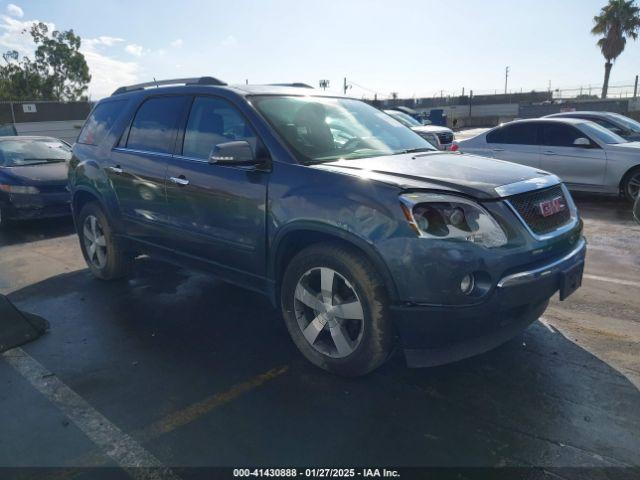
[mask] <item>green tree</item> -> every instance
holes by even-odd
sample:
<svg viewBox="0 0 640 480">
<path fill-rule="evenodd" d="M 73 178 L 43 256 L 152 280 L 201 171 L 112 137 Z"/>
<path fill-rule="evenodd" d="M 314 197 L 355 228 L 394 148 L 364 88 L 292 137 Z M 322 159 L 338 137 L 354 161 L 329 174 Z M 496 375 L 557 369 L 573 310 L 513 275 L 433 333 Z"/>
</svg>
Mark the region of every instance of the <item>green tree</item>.
<svg viewBox="0 0 640 480">
<path fill-rule="evenodd" d="M 33 60 L 25 56 L 21 58 L 17 51 L 9 51 L 2 55 L 5 62 L 0 68 L 0 99 L 26 100 L 24 99 L 70 101 L 86 99 L 86 92 L 91 76 L 85 59 L 80 51 L 81 43 L 80 37 L 74 34 L 73 30 L 49 32 L 47 25 L 43 23 L 34 23 L 29 32 L 36 46 Z"/>
<path fill-rule="evenodd" d="M 605 73 L 602 91 L 602 99 L 607 97 L 611 69 L 616 58 L 623 52 L 626 45 L 627 37 L 636 40 L 640 29 L 640 8 L 636 6 L 635 0 L 609 0 L 609 3 L 601 9 L 600 14 L 594 17 L 594 25 L 591 31 L 593 35 L 603 35 L 597 43 L 606 61 L 605 66 Z"/>
</svg>

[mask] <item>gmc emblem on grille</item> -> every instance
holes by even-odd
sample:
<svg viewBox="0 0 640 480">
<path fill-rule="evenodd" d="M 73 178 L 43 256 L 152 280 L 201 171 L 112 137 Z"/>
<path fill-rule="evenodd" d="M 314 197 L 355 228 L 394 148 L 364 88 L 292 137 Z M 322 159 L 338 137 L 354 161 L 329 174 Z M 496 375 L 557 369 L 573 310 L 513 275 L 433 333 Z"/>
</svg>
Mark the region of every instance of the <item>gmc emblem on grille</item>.
<svg viewBox="0 0 640 480">
<path fill-rule="evenodd" d="M 550 200 L 540 202 L 537 206 L 541 215 L 544 217 L 548 217 L 564 210 L 567 208 L 563 197 L 561 195 Z"/>
</svg>

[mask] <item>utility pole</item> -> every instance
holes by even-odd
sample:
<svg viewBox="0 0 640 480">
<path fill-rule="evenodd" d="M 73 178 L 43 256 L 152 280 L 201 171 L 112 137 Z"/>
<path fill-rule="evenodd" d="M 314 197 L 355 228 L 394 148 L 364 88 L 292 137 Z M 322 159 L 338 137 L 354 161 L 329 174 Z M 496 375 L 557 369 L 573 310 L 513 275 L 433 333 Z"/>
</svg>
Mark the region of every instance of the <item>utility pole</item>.
<svg viewBox="0 0 640 480">
<path fill-rule="evenodd" d="M 507 93 L 508 80 L 510 68 L 508 65 L 505 69 L 505 87 L 504 92 L 506 96 Z"/>
<path fill-rule="evenodd" d="M 471 117 L 472 109 L 473 91 L 474 90 L 470 90 L 469 99 L 469 115 L 467 116 Z"/>
<path fill-rule="evenodd" d="M 347 91 L 347 79 L 348 78 L 344 77 L 343 84 L 343 94 L 346 95 Z"/>
<path fill-rule="evenodd" d="M 634 91 L 634 96 L 633 94 L 634 99 L 637 98 L 638 89 L 638 85 L 639 77 L 637 74 L 635 78 Z"/>
</svg>

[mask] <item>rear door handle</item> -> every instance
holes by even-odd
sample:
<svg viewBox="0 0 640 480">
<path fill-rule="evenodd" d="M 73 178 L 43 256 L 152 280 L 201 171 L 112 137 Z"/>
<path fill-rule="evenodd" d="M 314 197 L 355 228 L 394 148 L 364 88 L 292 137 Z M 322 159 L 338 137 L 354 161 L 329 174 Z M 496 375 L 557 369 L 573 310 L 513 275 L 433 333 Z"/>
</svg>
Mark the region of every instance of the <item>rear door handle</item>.
<svg viewBox="0 0 640 480">
<path fill-rule="evenodd" d="M 553 156 L 557 154 L 553 151 L 543 151 L 544 155 L 551 156 Z"/>
<path fill-rule="evenodd" d="M 118 165 L 114 166 L 109 166 L 108 169 L 112 172 L 116 174 L 121 174 L 123 173 L 123 169 L 119 166 L 121 165 Z"/>
<path fill-rule="evenodd" d="M 170 177 L 170 181 L 175 184 L 183 186 L 185 186 L 189 184 L 189 180 L 188 180 L 183 176 L 179 176 L 181 177 Z"/>
<path fill-rule="evenodd" d="M 505 150 L 502 148 L 494 148 L 493 151 L 496 152 L 502 152 Z"/>
</svg>

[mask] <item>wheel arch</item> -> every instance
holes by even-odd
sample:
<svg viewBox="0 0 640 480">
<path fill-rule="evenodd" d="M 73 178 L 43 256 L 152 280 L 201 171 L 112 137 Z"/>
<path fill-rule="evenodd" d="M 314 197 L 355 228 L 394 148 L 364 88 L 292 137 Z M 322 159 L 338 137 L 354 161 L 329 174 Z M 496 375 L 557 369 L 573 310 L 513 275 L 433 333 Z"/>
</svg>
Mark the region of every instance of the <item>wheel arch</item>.
<svg viewBox="0 0 640 480">
<path fill-rule="evenodd" d="M 624 189 L 625 183 L 631 174 L 635 173 L 636 172 L 640 172 L 640 164 L 635 164 L 637 165 L 632 166 L 629 168 L 627 170 L 622 176 L 619 185 L 619 190 L 621 194 L 625 194 Z"/>
<path fill-rule="evenodd" d="M 279 307 L 280 288 L 286 267 L 293 257 L 303 249 L 311 245 L 319 243 L 338 243 L 354 249 L 364 255 L 373 265 L 382 277 L 390 299 L 393 303 L 398 298 L 396 285 L 388 268 L 382 258 L 372 245 L 360 237 L 336 227 L 315 222 L 296 222 L 296 223 L 283 228 L 275 238 L 272 244 L 271 255 L 271 261 L 268 270 L 269 276 L 273 281 L 274 287 L 270 295 L 274 305 Z"/>
</svg>

